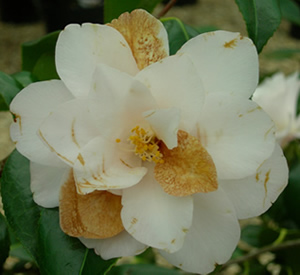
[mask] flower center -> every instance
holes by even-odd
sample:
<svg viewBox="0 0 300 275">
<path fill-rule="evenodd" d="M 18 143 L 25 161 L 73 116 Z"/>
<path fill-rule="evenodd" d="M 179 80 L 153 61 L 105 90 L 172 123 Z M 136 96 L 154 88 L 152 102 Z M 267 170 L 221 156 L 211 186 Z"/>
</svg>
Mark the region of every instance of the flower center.
<svg viewBox="0 0 300 275">
<path fill-rule="evenodd" d="M 131 131 L 132 135 L 129 138 L 129 140 L 135 147 L 134 151 L 136 155 L 138 155 L 143 161 L 147 161 L 151 162 L 152 161 L 156 163 L 162 163 L 164 162 L 162 158 L 163 156 L 160 151 L 159 148 L 158 144 L 158 140 L 153 132 L 149 130 L 146 131 L 146 130 L 138 126 L 135 126 Z"/>
</svg>

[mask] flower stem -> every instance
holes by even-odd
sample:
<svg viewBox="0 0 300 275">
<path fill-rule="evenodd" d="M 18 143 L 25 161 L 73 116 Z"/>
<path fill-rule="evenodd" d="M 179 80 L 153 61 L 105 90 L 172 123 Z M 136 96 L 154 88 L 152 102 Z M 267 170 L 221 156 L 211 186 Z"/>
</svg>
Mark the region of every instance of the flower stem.
<svg viewBox="0 0 300 275">
<path fill-rule="evenodd" d="M 290 248 L 295 247 L 300 247 L 300 239 L 297 239 L 293 240 L 287 241 L 276 245 L 272 244 L 259 249 L 255 249 L 243 256 L 229 261 L 221 267 L 224 269 L 233 264 L 237 264 L 256 258 L 260 255 L 266 252 L 272 252 L 276 251 Z"/>
<path fill-rule="evenodd" d="M 158 19 L 165 15 L 173 6 L 176 2 L 178 0 L 170 0 L 165 6 L 162 10 L 157 16 Z"/>
</svg>

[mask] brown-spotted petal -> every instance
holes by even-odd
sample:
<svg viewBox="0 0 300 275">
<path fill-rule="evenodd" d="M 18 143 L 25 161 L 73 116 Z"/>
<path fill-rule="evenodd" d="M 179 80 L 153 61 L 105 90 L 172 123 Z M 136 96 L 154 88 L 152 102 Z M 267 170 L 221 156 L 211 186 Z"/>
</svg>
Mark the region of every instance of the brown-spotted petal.
<svg viewBox="0 0 300 275">
<path fill-rule="evenodd" d="M 118 19 L 115 19 L 110 23 L 108 25 L 116 29 L 123 35 L 130 47 L 132 51 L 134 57 L 140 70 L 146 67 L 151 64 L 156 62 L 168 56 L 169 54 L 169 50 L 167 33 L 162 23 L 146 11 L 138 9 L 133 11 L 130 13 L 127 12 L 122 14 Z"/>
<path fill-rule="evenodd" d="M 160 146 L 160 150 L 163 156 L 163 163 L 156 164 L 154 172 L 156 180 L 158 181 L 166 193 L 175 196 L 186 196 L 198 193 L 205 193 L 217 190 L 218 186 L 216 169 L 213 161 L 211 157 L 204 147 L 203 147 L 198 139 L 190 135 L 186 131 L 179 130 L 177 135 L 178 137 L 178 146 L 170 151 L 162 142 Z"/>
<path fill-rule="evenodd" d="M 62 187 L 60 201 L 60 224 L 63 231 L 68 235 L 76 237 L 95 238 L 99 239 L 112 237 L 120 233 L 124 228 L 121 219 L 120 212 L 122 207 L 121 202 L 121 197 L 110 193 L 106 191 L 95 191 L 86 195 L 79 195 L 76 190 L 73 174 L 71 171 L 69 178 Z"/>
</svg>

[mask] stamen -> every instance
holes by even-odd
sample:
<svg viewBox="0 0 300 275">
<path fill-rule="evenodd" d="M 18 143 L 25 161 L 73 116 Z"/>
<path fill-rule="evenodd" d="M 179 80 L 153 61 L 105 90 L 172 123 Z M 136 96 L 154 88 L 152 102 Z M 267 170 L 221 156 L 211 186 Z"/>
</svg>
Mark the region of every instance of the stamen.
<svg viewBox="0 0 300 275">
<path fill-rule="evenodd" d="M 145 129 L 138 127 L 140 126 L 135 126 L 130 132 L 134 134 L 129 137 L 129 142 L 130 140 L 131 144 L 135 145 L 134 153 L 140 157 L 143 161 L 147 161 L 151 162 L 152 161 L 156 163 L 162 163 L 164 162 L 162 158 L 163 156 L 159 150 L 158 141 L 158 140 L 155 135 L 152 131 L 146 131 Z"/>
</svg>

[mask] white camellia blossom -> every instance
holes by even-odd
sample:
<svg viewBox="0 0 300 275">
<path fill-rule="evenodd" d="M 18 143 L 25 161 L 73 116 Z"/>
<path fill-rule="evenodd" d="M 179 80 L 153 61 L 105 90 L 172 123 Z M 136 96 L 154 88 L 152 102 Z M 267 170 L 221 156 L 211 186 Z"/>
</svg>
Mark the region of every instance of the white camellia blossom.
<svg viewBox="0 0 300 275">
<path fill-rule="evenodd" d="M 56 67 L 61 79 L 34 83 L 27 87 L 16 96 L 11 105 L 16 121 L 11 128 L 11 135 L 19 151 L 31 161 L 31 187 L 35 202 L 44 207 L 59 207 L 61 228 L 66 234 L 77 237 L 89 248 L 93 248 L 103 259 L 140 254 L 148 247 L 154 247 L 172 264 L 186 271 L 204 274 L 212 271 L 216 264 L 222 264 L 229 260 L 241 236 L 238 220 L 260 215 L 268 209 L 287 184 L 288 171 L 286 161 L 279 146 L 275 144 L 274 124 L 267 114 L 254 102 L 249 99 L 256 87 L 258 80 L 258 58 L 255 46 L 251 41 L 237 33 L 218 31 L 200 35 L 190 40 L 174 56 L 169 56 L 167 33 L 161 22 L 143 10 L 136 10 L 131 13 L 125 13 L 108 25 L 88 24 L 67 26 L 60 34 L 56 48 Z"/>
<path fill-rule="evenodd" d="M 283 148 L 286 145 L 292 140 L 296 138 L 300 138 L 300 115 L 297 116 L 297 105 L 300 89 L 300 83 L 299 72 L 296 72 L 286 77 L 282 72 L 278 72 L 271 77 L 265 79 L 257 88 L 253 95 L 252 99 L 264 109 L 273 120 L 276 126 L 276 138 Z"/>
</svg>

